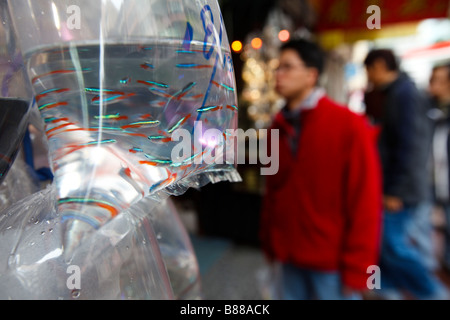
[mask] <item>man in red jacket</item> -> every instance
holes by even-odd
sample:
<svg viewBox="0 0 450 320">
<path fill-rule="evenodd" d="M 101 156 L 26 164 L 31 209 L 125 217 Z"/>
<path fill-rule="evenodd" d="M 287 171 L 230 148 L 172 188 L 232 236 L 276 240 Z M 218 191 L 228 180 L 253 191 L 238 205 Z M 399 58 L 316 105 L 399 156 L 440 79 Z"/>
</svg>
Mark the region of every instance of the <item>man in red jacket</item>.
<svg viewBox="0 0 450 320">
<path fill-rule="evenodd" d="M 323 53 L 317 45 L 305 40 L 294 40 L 281 47 L 280 62 L 276 75 L 276 90 L 286 101 L 286 106 L 276 115 L 271 130 L 279 129 L 279 172 L 266 178 L 266 191 L 262 205 L 260 237 L 263 248 L 269 261 L 281 263 L 280 299 L 345 299 L 359 297 L 361 292 L 368 289 L 368 280 L 371 275 L 367 268 L 378 263 L 382 206 L 381 173 L 376 144 L 376 134 L 365 119 L 332 101 L 317 84 L 324 65 Z"/>
</svg>

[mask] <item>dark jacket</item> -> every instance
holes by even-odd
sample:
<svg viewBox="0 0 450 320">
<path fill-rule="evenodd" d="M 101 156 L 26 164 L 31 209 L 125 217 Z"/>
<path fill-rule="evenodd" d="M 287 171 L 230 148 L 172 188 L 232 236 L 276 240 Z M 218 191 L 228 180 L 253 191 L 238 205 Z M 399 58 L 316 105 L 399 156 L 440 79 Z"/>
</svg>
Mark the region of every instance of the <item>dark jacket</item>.
<svg viewBox="0 0 450 320">
<path fill-rule="evenodd" d="M 431 98 L 430 103 L 431 108 L 428 115 L 433 122 L 433 137 L 432 156 L 433 162 L 432 166 L 433 170 L 433 181 L 434 201 L 440 204 L 447 205 L 450 203 L 450 162 L 450 104 L 444 105 L 440 105 L 435 99 Z"/>
<path fill-rule="evenodd" d="M 368 113 L 376 123 L 380 125 L 381 131 L 378 144 L 382 164 L 383 178 L 383 194 L 401 198 L 405 205 L 415 205 L 422 201 L 431 199 L 429 162 L 431 147 L 432 123 L 427 114 L 429 103 L 425 96 L 419 91 L 411 79 L 402 72 L 397 79 L 379 91 L 366 94 L 366 103 Z"/>
</svg>

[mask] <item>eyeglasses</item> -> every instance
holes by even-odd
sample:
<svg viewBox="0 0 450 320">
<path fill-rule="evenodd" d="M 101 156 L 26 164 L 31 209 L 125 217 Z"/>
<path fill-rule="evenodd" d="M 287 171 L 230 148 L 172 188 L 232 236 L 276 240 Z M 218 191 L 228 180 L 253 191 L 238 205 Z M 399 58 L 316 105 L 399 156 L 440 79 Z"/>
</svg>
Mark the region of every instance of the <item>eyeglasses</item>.
<svg viewBox="0 0 450 320">
<path fill-rule="evenodd" d="M 303 64 L 281 64 L 274 70 L 277 72 L 286 72 L 286 73 L 294 70 L 300 67 L 303 67 L 304 69 L 305 65 Z"/>
</svg>

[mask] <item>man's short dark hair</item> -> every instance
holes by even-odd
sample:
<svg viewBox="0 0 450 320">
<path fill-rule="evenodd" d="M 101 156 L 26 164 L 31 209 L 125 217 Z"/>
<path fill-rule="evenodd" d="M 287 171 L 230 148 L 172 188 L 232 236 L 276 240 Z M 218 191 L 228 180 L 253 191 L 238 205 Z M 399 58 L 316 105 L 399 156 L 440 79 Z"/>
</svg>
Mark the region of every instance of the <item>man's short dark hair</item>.
<svg viewBox="0 0 450 320">
<path fill-rule="evenodd" d="M 392 50 L 388 49 L 377 49 L 370 51 L 366 58 L 364 62 L 365 66 L 368 67 L 372 66 L 375 62 L 375 61 L 380 60 L 384 61 L 386 66 L 388 70 L 393 71 L 399 71 L 399 63 Z"/>
<path fill-rule="evenodd" d="M 447 70 L 448 80 L 450 80 L 450 63 L 445 64 L 435 65 L 433 68 L 433 72 L 438 69 L 443 68 L 445 68 Z"/>
<path fill-rule="evenodd" d="M 303 61 L 307 67 L 309 67 L 317 69 L 319 75 L 322 74 L 324 67 L 324 53 L 320 47 L 316 43 L 303 39 L 294 39 L 282 45 L 280 49 L 282 51 L 290 49 L 295 50 Z"/>
</svg>

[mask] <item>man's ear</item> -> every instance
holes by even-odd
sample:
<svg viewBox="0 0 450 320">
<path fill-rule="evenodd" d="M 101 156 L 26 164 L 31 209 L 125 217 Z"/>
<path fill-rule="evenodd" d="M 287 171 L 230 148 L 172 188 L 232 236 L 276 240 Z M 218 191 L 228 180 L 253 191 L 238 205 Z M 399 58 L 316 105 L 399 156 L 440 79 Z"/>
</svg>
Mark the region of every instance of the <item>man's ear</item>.
<svg viewBox="0 0 450 320">
<path fill-rule="evenodd" d="M 319 71 L 315 68 L 311 68 L 313 67 L 309 68 L 308 69 L 308 76 L 309 80 L 312 85 L 312 86 L 316 86 L 319 82 Z"/>
</svg>

